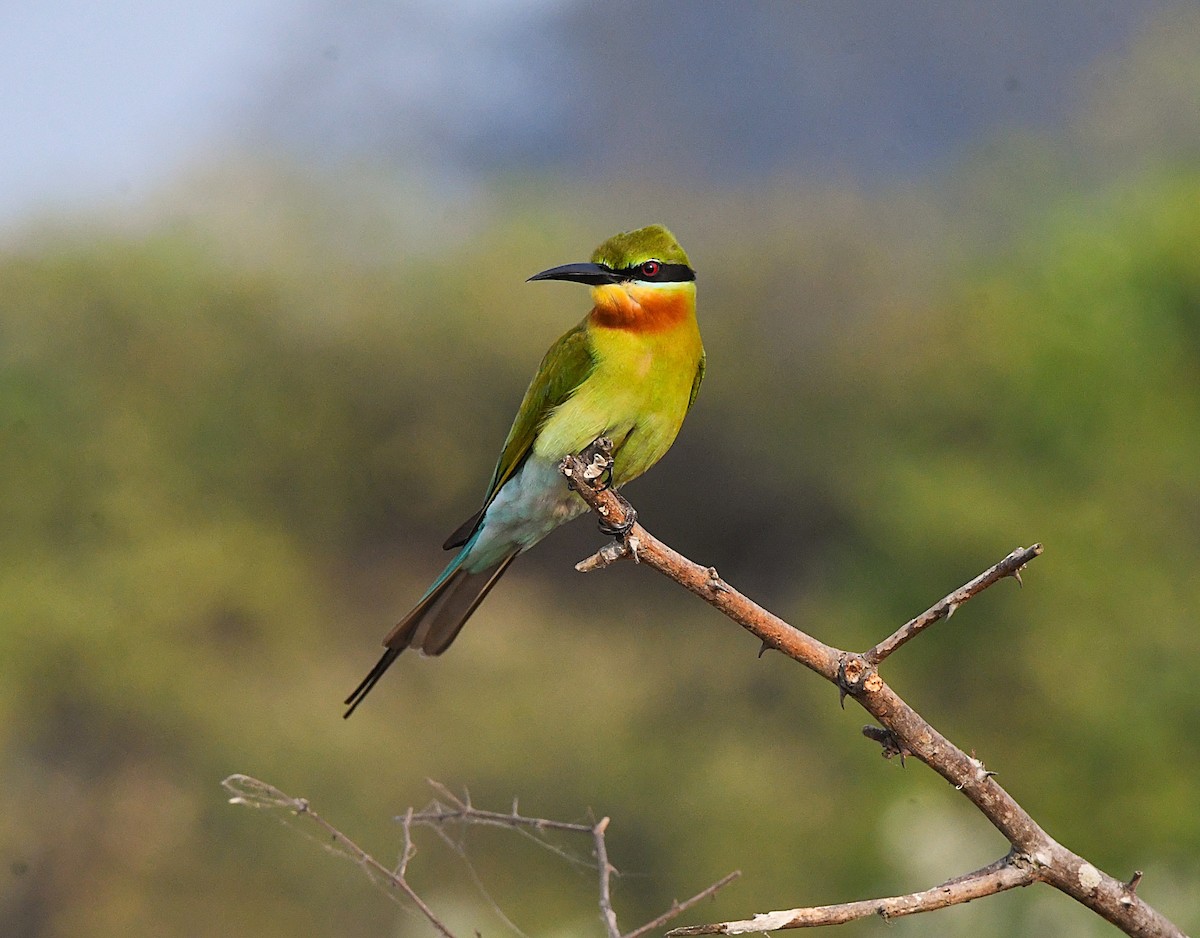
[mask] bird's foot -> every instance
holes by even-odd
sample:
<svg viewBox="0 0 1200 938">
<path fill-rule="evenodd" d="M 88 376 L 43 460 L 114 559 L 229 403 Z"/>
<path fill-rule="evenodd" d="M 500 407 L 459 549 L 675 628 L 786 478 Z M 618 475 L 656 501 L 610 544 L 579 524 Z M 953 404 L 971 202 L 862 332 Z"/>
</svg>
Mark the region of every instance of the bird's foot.
<svg viewBox="0 0 1200 938">
<path fill-rule="evenodd" d="M 613 449 L 613 440 L 602 436 L 595 440 L 580 452 L 579 457 L 585 464 L 583 479 L 597 491 L 603 491 L 612 485 Z"/>
<path fill-rule="evenodd" d="M 626 499 L 614 490 L 612 494 L 619 502 L 624 515 L 624 520 L 618 523 L 602 518 L 598 521 L 598 526 L 601 533 L 618 538 L 624 538 L 637 522 L 637 512 Z"/>
</svg>

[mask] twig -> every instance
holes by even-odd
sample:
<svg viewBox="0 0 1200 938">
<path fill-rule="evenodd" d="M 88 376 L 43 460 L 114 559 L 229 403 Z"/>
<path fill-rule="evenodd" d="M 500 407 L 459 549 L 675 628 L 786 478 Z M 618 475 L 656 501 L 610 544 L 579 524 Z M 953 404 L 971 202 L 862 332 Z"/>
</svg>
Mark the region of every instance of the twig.
<svg viewBox="0 0 1200 938">
<path fill-rule="evenodd" d="M 702 567 L 672 549 L 635 523 L 624 538 L 636 538 L 638 542 L 639 560 L 664 574 L 714 606 L 757 636 L 767 647 L 779 650 L 832 681 L 837 680 L 842 652 L 817 640 L 751 601 L 720 578 L 713 567 Z M 609 489 L 599 491 L 586 485 L 577 483 L 572 486 L 590 507 L 609 524 L 619 527 L 628 521 L 620 498 Z M 578 457 L 568 456 L 563 462 L 564 475 L 569 471 L 581 479 L 587 466 Z"/>
<path fill-rule="evenodd" d="M 941 600 L 920 615 L 911 620 L 886 639 L 864 653 L 863 657 L 870 666 L 877 666 L 892 653 L 926 628 L 943 618 L 948 620 L 961 605 L 994 583 L 1010 575 L 1020 582 L 1020 570 L 1044 550 L 1040 543 L 1027 548 L 1018 548 L 1002 560 Z"/>
<path fill-rule="evenodd" d="M 308 818 L 322 830 L 341 851 L 361 866 L 368 869 L 402 892 L 421 912 L 435 929 L 445 938 L 456 938 L 405 880 L 402 869 L 408 858 L 408 843 L 400 871 L 394 872 L 386 867 L 311 809 L 307 799 L 290 797 L 270 784 L 245 775 L 237 774 L 227 777 L 221 784 L 231 795 L 230 802 L 260 809 L 282 809 L 293 812 L 296 816 Z"/>
<path fill-rule="evenodd" d="M 523 816 L 514 811 L 509 813 L 496 812 L 477 808 L 467 800 L 460 799 L 441 783 L 428 778 L 426 783 L 452 804 L 448 808 L 436 801 L 429 807 L 416 812 L 410 809 L 412 822 L 432 825 L 450 821 L 467 821 L 472 823 L 517 828 L 533 828 L 539 830 L 554 830 L 585 834 L 591 834 L 594 830 L 594 825 Z"/>
<path fill-rule="evenodd" d="M 1031 884 L 1036 881 L 1030 869 L 1015 865 L 1009 856 L 977 871 L 945 882 L 930 889 L 901 896 L 864 900 L 828 906 L 801 908 L 756 914 L 751 919 L 677 928 L 667 932 L 666 938 L 716 934 L 733 935 L 795 928 L 834 925 L 874 916 L 887 920 L 916 913 L 936 910 Z"/>
<path fill-rule="evenodd" d="M 553 830 L 592 836 L 599 880 L 599 905 L 603 922 L 610 938 L 637 938 L 673 919 L 687 909 L 718 891 L 739 877 L 741 871 L 734 871 L 685 901 L 673 903 L 671 908 L 650 922 L 622 936 L 611 901 L 610 877 L 617 872 L 608 859 L 606 833 L 611 819 L 604 817 L 594 824 L 584 824 L 523 816 L 518 813 L 515 806 L 509 814 L 475 808 L 468 798 L 461 799 L 435 780 L 426 780 L 450 805 L 446 806 L 437 802 L 419 812 L 409 809 L 404 816 L 407 843 L 409 839 L 407 828 L 411 823 L 437 827 L 452 821 L 524 829 Z M 555 849 L 543 841 L 535 840 L 541 845 Z"/>
<path fill-rule="evenodd" d="M 624 558 L 634 556 L 633 551 L 622 541 L 614 541 L 605 545 L 594 554 L 576 564 L 575 569 L 579 572 L 591 572 L 595 570 L 602 569 Z"/>
<path fill-rule="evenodd" d="M 411 831 L 414 824 L 433 828 L 450 849 L 466 860 L 469 872 L 498 916 L 518 934 L 523 934 L 491 897 L 468 860 L 463 845 L 452 841 L 444 828 L 450 823 L 506 827 L 526 833 L 534 842 L 569 860 L 576 858 L 527 831 L 556 831 L 587 835 L 592 838 L 599 876 L 599 905 L 608 938 L 638 938 L 671 920 L 701 900 L 714 894 L 739 876 L 738 870 L 729 874 L 682 903 L 675 902 L 668 911 L 624 936 L 620 932 L 611 899 L 610 880 L 616 870 L 608 859 L 605 835 L 610 822 L 606 816 L 592 825 L 520 815 L 515 802 L 511 812 L 505 813 L 480 809 L 471 805 L 469 796 L 460 798 L 439 782 L 427 780 L 436 793 L 449 804 L 436 801 L 420 812 L 409 807 L 401 817 L 404 841 L 399 862 L 395 870 L 389 869 L 314 812 L 306 799 L 292 797 L 263 781 L 241 774 L 228 776 L 221 784 L 232 795 L 229 802 L 257 808 L 280 809 L 311 820 L 328 836 L 335 850 L 348 857 L 404 894 L 444 938 L 456 938 L 406 881 L 407 866 L 416 853 Z"/>
<path fill-rule="evenodd" d="M 605 832 L 609 823 L 609 817 L 604 817 L 592 828 L 599 875 L 599 904 L 602 918 L 610 938 L 621 938 L 621 934 L 611 902 L 610 884 L 611 874 L 615 871 L 609 862 L 605 839 Z"/>
<path fill-rule="evenodd" d="M 852 696 L 895 740 L 897 748 L 923 761 L 965 795 L 1012 844 L 1014 863 L 1028 864 L 1034 880 L 1056 887 L 1130 935 L 1184 937 L 1181 930 L 1120 881 L 1104 873 L 1051 838 L 977 760 L 955 746 L 890 689 L 866 655 L 852 653 L 825 644 L 760 607 L 704 567 L 677 553 L 635 522 L 624 538 L 637 537 L 639 562 L 661 572 L 700 597 L 757 637 L 765 646 L 779 650 L 838 686 L 843 694 Z M 601 491 L 577 481 L 571 486 L 609 526 L 619 528 L 629 519 L 622 503 L 610 489 Z M 1041 552 L 1036 546 L 1028 556 L 1016 550 L 1010 556 L 1015 566 L 1008 570 L 1009 557 L 983 576 L 969 595 L 974 595 L 1003 576 L 1016 575 L 1022 564 Z M 568 482 L 584 479 L 585 464 L 577 457 L 568 456 L 561 465 Z"/>
<path fill-rule="evenodd" d="M 412 842 L 411 826 L 415 823 L 430 827 L 447 848 L 461 860 L 471 880 L 498 918 L 519 938 L 530 938 L 527 934 L 511 919 L 491 893 L 482 877 L 471 860 L 465 841 L 465 830 L 458 841 L 452 838 L 442 821 L 430 822 L 422 816 L 425 812 L 419 814 L 408 808 L 403 818 L 404 837 L 406 845 Z M 446 787 L 432 780 L 427 780 L 431 786 L 464 807 L 468 811 L 474 810 L 469 806 L 469 795 L 467 802 L 458 802 Z M 442 807 L 436 803 L 438 810 Z M 535 842 L 542 843 L 535 838 Z"/>
<path fill-rule="evenodd" d="M 668 910 L 644 925 L 626 934 L 622 938 L 640 938 L 651 931 L 660 927 L 694 905 L 714 895 L 718 891 L 741 876 L 741 871 L 737 870 L 730 873 L 700 892 L 682 902 L 674 902 Z"/>
</svg>

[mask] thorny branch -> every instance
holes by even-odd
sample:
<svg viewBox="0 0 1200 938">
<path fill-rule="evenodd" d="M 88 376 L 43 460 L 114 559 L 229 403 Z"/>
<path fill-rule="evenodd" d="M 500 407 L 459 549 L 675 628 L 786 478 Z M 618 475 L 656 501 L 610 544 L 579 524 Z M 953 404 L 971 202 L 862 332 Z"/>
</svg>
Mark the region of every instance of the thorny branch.
<svg viewBox="0 0 1200 938">
<path fill-rule="evenodd" d="M 371 876 L 396 889 L 414 905 L 443 938 L 456 938 L 406 880 L 408 865 L 416 853 L 411 831 L 418 825 L 435 829 L 453 849 L 458 849 L 445 834 L 444 828 L 451 823 L 505 827 L 529 832 L 556 831 L 586 835 L 592 839 L 599 878 L 599 905 L 608 938 L 640 938 L 718 891 L 740 876 L 740 871 L 734 871 L 688 899 L 674 902 L 670 909 L 644 925 L 623 935 L 619 928 L 611 900 L 610 881 L 617 870 L 609 863 L 605 833 L 610 822 L 607 816 L 592 824 L 574 823 L 520 815 L 514 802 L 513 811 L 505 813 L 479 809 L 471 804 L 469 797 L 460 798 L 438 782 L 427 781 L 444 802 L 436 800 L 420 811 L 408 808 L 400 818 L 404 841 L 399 863 L 394 870 L 381 863 L 314 811 L 306 799 L 293 797 L 258 779 L 238 774 L 225 779 L 221 785 L 231 794 L 230 803 L 264 809 L 280 809 L 315 823 L 328 839 L 330 848 L 362 866 Z M 558 853 L 552 845 L 534 836 L 535 841 Z M 507 920 L 502 911 L 497 908 L 497 913 Z"/>
<path fill-rule="evenodd" d="M 1042 545 L 1036 544 L 1029 548 L 1017 548 L 1002 560 L 941 600 L 924 612 L 907 623 L 886 639 L 863 654 L 864 659 L 871 667 L 876 667 L 887 657 L 926 628 L 941 619 L 949 619 L 962 604 L 999 580 L 1011 576 L 1021 584 L 1020 571 L 1033 559 L 1043 552 Z"/>
<path fill-rule="evenodd" d="M 444 938 L 456 938 L 405 880 L 403 865 L 409 859 L 408 851 L 412 844 L 406 839 L 406 853 L 400 870 L 392 871 L 373 857 L 312 810 L 307 799 L 289 796 L 270 784 L 245 775 L 236 774 L 228 777 L 222 782 L 223 787 L 231 793 L 230 802 L 260 809 L 282 809 L 309 819 L 325 833 L 334 849 L 349 857 L 369 872 L 373 878 L 377 876 L 401 892 L 413 903 Z"/>
<path fill-rule="evenodd" d="M 963 793 L 1012 845 L 1009 855 L 989 868 L 964 878 L 989 893 L 1038 881 L 1054 886 L 1130 935 L 1184 938 L 1181 930 L 1134 892 L 1138 876 L 1126 884 L 1103 872 L 1050 837 L 977 760 L 953 744 L 899 697 L 882 679 L 876 665 L 910 639 L 992 584 L 1010 575 L 1019 581 L 1022 567 L 1042 552 L 1041 544 L 1019 549 L 950 595 L 863 655 L 828 646 L 758 605 L 721 579 L 715 568 L 697 565 L 633 522 L 618 540 L 576 566 L 583 571 L 598 569 L 629 556 L 663 574 L 706 601 L 758 638 L 765 648 L 776 649 L 835 684 L 874 717 L 881 728 L 866 733 L 884 746 L 884 755 L 910 755 L 922 761 Z M 731 922 L 677 929 L 668 935 L 726 934 L 838 923 L 854 917 L 850 908 L 868 909 L 867 914 L 908 914 L 945 907 L 945 888 L 959 892 L 949 883 L 911 896 L 834 906 L 766 913 L 744 922 Z M 610 455 L 612 445 L 601 438 L 579 456 L 567 456 L 560 467 L 569 485 L 610 528 L 621 530 L 630 520 L 628 502 L 609 489 L 597 487 L 591 472 L 599 457 Z M 957 903 L 977 896 L 965 895 Z"/>
<path fill-rule="evenodd" d="M 733 935 L 812 926 L 841 924 L 875 915 L 885 920 L 963 903 L 1034 882 L 1034 873 L 1026 866 L 1017 866 L 1011 857 L 1006 857 L 984 868 L 946 882 L 927 890 L 901 896 L 864 900 L 829 906 L 801 908 L 758 914 L 747 920 L 681 927 L 667 933 L 672 936 L 687 936 L 717 934 Z"/>
</svg>

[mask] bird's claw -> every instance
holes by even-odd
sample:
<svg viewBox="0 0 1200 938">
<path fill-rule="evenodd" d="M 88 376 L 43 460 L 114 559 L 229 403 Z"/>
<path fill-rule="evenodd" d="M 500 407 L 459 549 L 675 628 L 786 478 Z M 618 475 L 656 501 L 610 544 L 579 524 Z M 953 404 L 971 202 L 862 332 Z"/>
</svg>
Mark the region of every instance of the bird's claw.
<svg viewBox="0 0 1200 938">
<path fill-rule="evenodd" d="M 613 494 L 618 500 L 624 513 L 624 520 L 618 523 L 609 521 L 603 517 L 599 519 L 598 526 L 601 533 L 618 538 L 624 538 L 632 529 L 637 521 L 637 512 L 629 502 L 615 490 Z"/>
<path fill-rule="evenodd" d="M 579 457 L 585 464 L 583 479 L 597 491 L 604 491 L 612 485 L 613 449 L 613 443 L 611 439 L 601 436 L 579 453 Z"/>
<path fill-rule="evenodd" d="M 599 493 L 613 487 L 612 471 L 614 462 L 613 453 L 614 444 L 610 438 L 602 436 L 596 439 L 579 453 L 579 459 L 585 464 L 581 474 L 582 480 Z M 602 516 L 597 523 L 602 534 L 623 539 L 633 527 L 637 519 L 637 514 L 630 503 L 613 489 L 613 494 L 620 504 L 625 520 L 619 523 L 615 523 Z"/>
</svg>

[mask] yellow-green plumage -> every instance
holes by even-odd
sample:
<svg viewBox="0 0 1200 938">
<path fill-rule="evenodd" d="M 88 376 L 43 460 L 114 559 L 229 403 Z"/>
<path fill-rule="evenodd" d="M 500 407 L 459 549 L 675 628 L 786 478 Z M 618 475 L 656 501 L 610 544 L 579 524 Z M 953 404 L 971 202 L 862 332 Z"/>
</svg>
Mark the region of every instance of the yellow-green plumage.
<svg viewBox="0 0 1200 938">
<path fill-rule="evenodd" d="M 596 365 L 568 398 L 545 415 L 533 446 L 533 455 L 556 462 L 569 453 L 576 453 L 602 435 L 614 442 L 613 482 L 619 487 L 652 467 L 672 445 L 685 417 L 702 372 L 704 355 L 694 317 L 674 328 L 649 332 L 599 326 L 586 320 L 579 328 Z"/>
<path fill-rule="evenodd" d="M 597 247 L 590 264 L 564 265 L 530 279 L 571 279 L 592 285 L 593 310 L 549 349 L 527 390 L 499 457 L 481 509 L 448 538 L 446 548 L 462 548 L 412 611 L 385 638 L 386 653 L 347 701 L 350 714 L 401 651 L 414 644 L 426 654 L 441 654 L 514 557 L 586 509 L 581 499 L 568 490 L 557 468 L 564 455 L 581 451 L 602 435 L 614 441 L 612 483 L 620 487 L 658 462 L 672 444 L 703 380 L 705 359 L 695 314 L 695 283 L 687 256 L 667 229 L 657 225 L 617 235 Z"/>
</svg>

